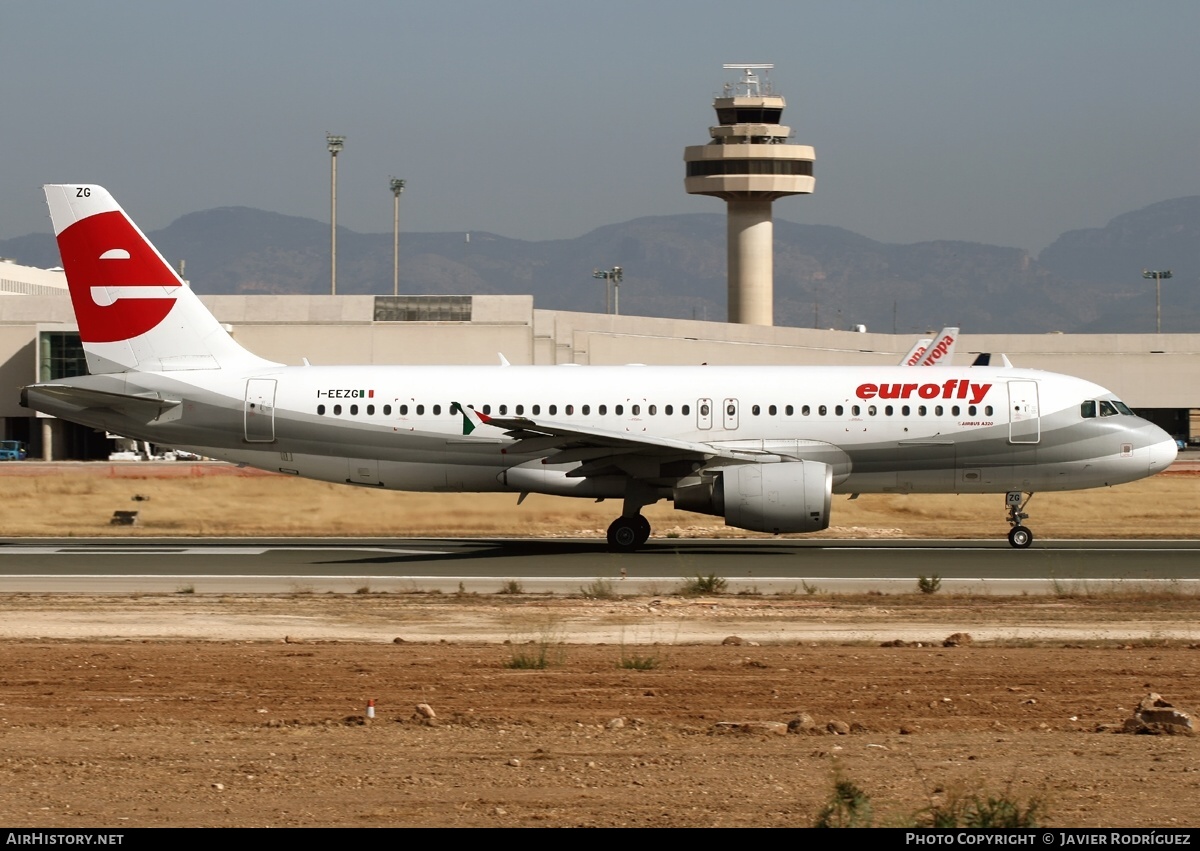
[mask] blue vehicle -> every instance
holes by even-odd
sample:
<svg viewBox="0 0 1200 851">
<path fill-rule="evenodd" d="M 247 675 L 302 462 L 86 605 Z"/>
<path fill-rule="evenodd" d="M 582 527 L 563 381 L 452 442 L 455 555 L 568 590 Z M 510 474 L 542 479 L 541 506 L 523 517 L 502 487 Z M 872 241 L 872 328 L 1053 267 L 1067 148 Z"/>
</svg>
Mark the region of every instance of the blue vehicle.
<svg viewBox="0 0 1200 851">
<path fill-rule="evenodd" d="M 0 442 L 0 461 L 25 460 L 27 456 L 27 451 L 25 446 L 22 442 L 14 440 L 4 440 Z"/>
</svg>

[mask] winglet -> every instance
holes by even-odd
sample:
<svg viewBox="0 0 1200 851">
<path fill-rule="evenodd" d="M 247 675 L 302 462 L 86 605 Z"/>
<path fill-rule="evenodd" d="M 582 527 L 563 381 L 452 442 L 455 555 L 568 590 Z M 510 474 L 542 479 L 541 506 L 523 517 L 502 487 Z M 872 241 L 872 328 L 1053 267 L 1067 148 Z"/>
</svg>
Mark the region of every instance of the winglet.
<svg viewBox="0 0 1200 851">
<path fill-rule="evenodd" d="M 461 414 L 463 420 L 462 433 L 465 436 L 469 435 L 477 428 L 477 421 L 485 424 L 489 418 L 470 407 L 457 402 L 452 402 L 454 410 Z"/>
</svg>

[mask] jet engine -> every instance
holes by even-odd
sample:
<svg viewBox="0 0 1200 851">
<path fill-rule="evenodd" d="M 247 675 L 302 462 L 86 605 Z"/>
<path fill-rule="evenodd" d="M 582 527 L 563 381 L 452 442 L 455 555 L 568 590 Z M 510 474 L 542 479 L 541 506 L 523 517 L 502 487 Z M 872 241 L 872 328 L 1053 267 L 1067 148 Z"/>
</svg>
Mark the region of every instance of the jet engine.
<svg viewBox="0 0 1200 851">
<path fill-rule="evenodd" d="M 696 484 L 684 485 L 673 490 L 674 505 L 677 509 L 724 517 L 727 525 L 750 530 L 774 533 L 813 532 L 828 528 L 832 488 L 832 467 L 823 463 L 806 460 L 776 463 L 731 465 L 715 471 L 715 475 Z"/>
</svg>

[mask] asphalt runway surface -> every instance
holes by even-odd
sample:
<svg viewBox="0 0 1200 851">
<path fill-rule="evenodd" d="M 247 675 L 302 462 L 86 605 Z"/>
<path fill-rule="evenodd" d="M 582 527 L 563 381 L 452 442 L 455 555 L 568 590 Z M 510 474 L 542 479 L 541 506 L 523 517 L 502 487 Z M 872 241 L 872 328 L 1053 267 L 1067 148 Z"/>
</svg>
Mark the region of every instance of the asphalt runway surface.
<svg viewBox="0 0 1200 851">
<path fill-rule="evenodd" d="M 578 593 L 581 587 L 598 578 L 612 580 L 620 593 L 667 593 L 686 578 L 714 575 L 727 579 L 729 592 L 787 593 L 815 585 L 825 592 L 896 593 L 915 590 L 918 577 L 938 577 L 944 592 L 998 594 L 1079 592 L 1129 584 L 1200 591 L 1200 541 L 1038 541 L 1028 550 L 1013 550 L 1005 540 L 957 540 L 653 539 L 636 554 L 612 554 L 600 539 L 288 539 L 0 539 L 0 593 L 153 593 L 257 593 L 387 591 L 495 592 L 512 579 L 527 593 Z"/>
</svg>

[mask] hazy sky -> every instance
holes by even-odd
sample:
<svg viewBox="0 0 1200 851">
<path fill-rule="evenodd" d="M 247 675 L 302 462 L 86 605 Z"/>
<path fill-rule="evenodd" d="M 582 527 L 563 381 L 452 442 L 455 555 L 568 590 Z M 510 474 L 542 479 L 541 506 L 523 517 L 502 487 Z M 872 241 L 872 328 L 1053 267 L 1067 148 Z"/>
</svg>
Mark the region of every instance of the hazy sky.
<svg viewBox="0 0 1200 851">
<path fill-rule="evenodd" d="M 172 2 L 0 0 L 0 239 L 49 229 L 40 184 L 77 181 L 104 183 L 147 230 L 163 227 L 182 214 L 220 206 L 243 205 L 329 221 L 328 130 L 348 137 L 339 161 L 339 224 L 364 232 L 391 232 L 391 174 L 409 181 L 400 205 L 403 230 L 488 231 L 524 239 L 567 238 L 638 216 L 723 210 L 722 201 L 684 194 L 682 148 L 708 141 L 712 98 L 735 73 L 720 67 L 730 62 L 774 62 L 771 78 L 788 103 L 784 116 L 797 142 L 816 146 L 817 194 L 776 202 L 776 217 L 804 223 L 839 225 L 887 243 L 956 238 L 1040 250 L 1064 230 L 1101 226 L 1115 215 L 1169 198 L 1200 193 L 1200 2 L 1176 0 L 1140 3 L 1091 0 L 752 2 L 461 0 L 441 3 L 326 0 Z"/>
</svg>

